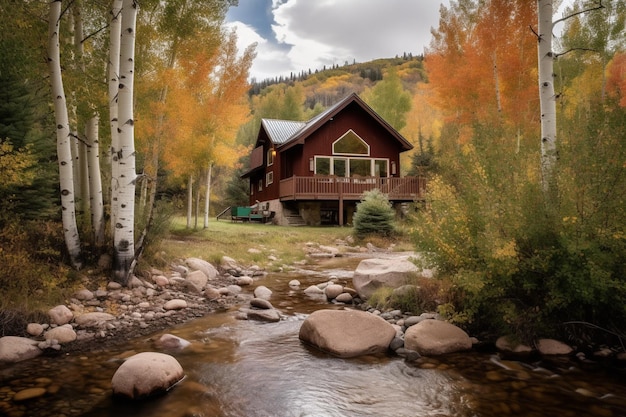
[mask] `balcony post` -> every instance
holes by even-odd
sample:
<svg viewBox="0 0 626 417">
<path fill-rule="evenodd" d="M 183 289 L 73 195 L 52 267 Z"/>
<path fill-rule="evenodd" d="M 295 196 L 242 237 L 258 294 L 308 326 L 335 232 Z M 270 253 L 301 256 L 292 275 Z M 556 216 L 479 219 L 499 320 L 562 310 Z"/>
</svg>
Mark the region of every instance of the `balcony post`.
<svg viewBox="0 0 626 417">
<path fill-rule="evenodd" d="M 343 183 L 344 182 L 341 181 L 337 182 L 338 187 L 339 199 L 339 214 L 338 212 L 339 219 L 338 217 L 340 227 L 343 226 L 343 208 L 344 204 L 343 197 Z"/>
</svg>

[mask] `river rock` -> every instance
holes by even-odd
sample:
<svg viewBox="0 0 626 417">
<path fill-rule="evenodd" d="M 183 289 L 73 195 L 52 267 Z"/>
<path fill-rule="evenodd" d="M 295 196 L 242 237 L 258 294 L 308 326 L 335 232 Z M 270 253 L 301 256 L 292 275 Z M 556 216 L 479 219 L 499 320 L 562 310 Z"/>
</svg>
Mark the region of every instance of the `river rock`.
<svg viewBox="0 0 626 417">
<path fill-rule="evenodd" d="M 209 280 L 213 280 L 217 277 L 218 273 L 217 269 L 211 264 L 208 262 L 198 258 L 189 258 L 184 261 L 192 270 L 200 270 L 206 275 Z"/>
<path fill-rule="evenodd" d="M 20 391 L 15 394 L 12 401 L 20 402 L 43 396 L 46 392 L 46 388 L 40 387 L 36 387 L 34 388 L 28 388 Z"/>
<path fill-rule="evenodd" d="M 164 393 L 184 377 L 184 372 L 182 367 L 174 357 L 166 354 L 154 352 L 142 352 L 128 358 L 117 370 L 113 376 L 111 383 L 113 394 L 137 400 L 155 395 Z"/>
<path fill-rule="evenodd" d="M 362 260 L 357 267 L 354 273 L 352 280 L 354 288 L 362 299 L 368 299 L 378 288 L 383 287 L 397 288 L 401 286 L 406 285 L 411 277 L 416 275 L 419 271 L 418 267 L 407 259 L 382 259 L 376 258 Z"/>
<path fill-rule="evenodd" d="M 173 349 L 180 350 L 185 348 L 191 344 L 190 342 L 184 339 L 174 335 L 170 334 L 164 334 L 154 343 L 158 348 L 165 349 Z"/>
<path fill-rule="evenodd" d="M 165 287 L 169 285 L 169 281 L 167 277 L 163 275 L 157 275 L 152 278 L 155 284 L 159 287 Z"/>
<path fill-rule="evenodd" d="M 199 270 L 195 270 L 190 272 L 186 278 L 186 283 L 188 288 L 190 288 L 193 292 L 200 293 L 205 287 L 207 285 L 208 279 L 207 275 L 203 271 Z"/>
<path fill-rule="evenodd" d="M 557 340 L 551 339 L 539 339 L 536 345 L 539 352 L 543 355 L 568 355 L 573 352 L 573 349 L 568 345 L 564 343 Z"/>
<path fill-rule="evenodd" d="M 111 314 L 102 312 L 89 312 L 78 316 L 75 319 L 75 323 L 83 327 L 100 327 L 104 325 L 109 321 L 115 320 L 115 316 Z"/>
<path fill-rule="evenodd" d="M 272 304 L 267 300 L 265 299 L 258 298 L 254 298 L 250 300 L 250 305 L 255 308 L 268 310 L 273 308 Z"/>
<path fill-rule="evenodd" d="M 318 310 L 307 317 L 300 328 L 299 339 L 322 350 L 342 358 L 348 358 L 371 354 L 383 353 L 387 350 L 396 333 L 392 325 L 381 318 L 367 312 L 351 310 Z"/>
<path fill-rule="evenodd" d="M 49 310 L 48 313 L 51 323 L 58 325 L 63 325 L 69 323 L 73 318 L 73 314 L 67 306 L 63 305 L 58 305 Z"/>
<path fill-rule="evenodd" d="M 19 362 L 25 360 L 31 359 L 40 355 L 43 352 L 37 347 L 38 342 L 28 338 L 13 336 L 5 336 L 0 338 L 0 362 Z"/>
<path fill-rule="evenodd" d="M 66 324 L 49 330 L 45 333 L 44 337 L 46 341 L 56 340 L 59 344 L 63 344 L 75 341 L 78 338 L 76 333 L 70 324 Z"/>
<path fill-rule="evenodd" d="M 27 326 L 26 330 L 28 334 L 35 337 L 39 336 L 43 333 L 44 329 L 44 325 L 37 323 L 29 323 Z"/>
<path fill-rule="evenodd" d="M 236 260 L 232 258 L 227 256 L 223 256 L 220 261 L 220 266 L 226 271 L 232 275 L 238 275 L 241 273 L 242 269 L 241 267 Z"/>
<path fill-rule="evenodd" d="M 87 289 L 81 289 L 74 294 L 74 298 L 81 301 L 87 301 L 91 300 L 95 297 L 94 296 L 93 292 Z"/>
<path fill-rule="evenodd" d="M 353 297 L 350 293 L 346 292 L 339 294 L 335 299 L 335 301 L 343 303 L 348 304 L 352 303 L 353 299 Z"/>
<path fill-rule="evenodd" d="M 254 292 L 254 296 L 257 298 L 265 299 L 267 300 L 271 298 L 272 292 L 270 289 L 264 286 L 259 286 L 255 288 Z"/>
<path fill-rule="evenodd" d="M 458 327 L 446 322 L 437 320 L 425 320 L 408 328 L 405 333 L 405 347 L 406 349 L 415 351 L 424 356 L 432 356 L 472 349 L 472 343 L 470 338 L 467 333 Z"/>
<path fill-rule="evenodd" d="M 289 281 L 288 285 L 290 286 L 288 287 L 298 287 L 302 284 L 298 280 L 294 279 L 294 280 Z"/>
<path fill-rule="evenodd" d="M 208 299 L 211 300 L 215 300 L 221 298 L 221 294 L 219 290 L 213 287 L 207 287 L 204 292 L 204 296 Z"/>
<path fill-rule="evenodd" d="M 532 353 L 532 348 L 529 346 L 515 341 L 513 337 L 507 336 L 500 336 L 496 341 L 496 348 L 502 352 L 513 353 L 519 355 L 524 355 Z"/>
<path fill-rule="evenodd" d="M 280 321 L 280 313 L 275 309 L 266 309 L 260 310 L 250 309 L 247 313 L 247 318 L 251 320 L 263 321 L 268 322 L 276 322 Z"/>
<path fill-rule="evenodd" d="M 237 285 L 244 286 L 252 285 L 254 281 L 252 277 L 245 275 L 243 276 L 237 277 L 236 281 Z"/>
<path fill-rule="evenodd" d="M 173 299 L 166 302 L 163 307 L 166 310 L 178 310 L 182 309 L 187 308 L 188 305 L 186 301 L 182 299 Z"/>
<path fill-rule="evenodd" d="M 334 299 L 339 295 L 343 293 L 343 286 L 338 284 L 329 284 L 324 290 L 326 297 L 330 300 Z"/>
<path fill-rule="evenodd" d="M 324 290 L 319 287 L 320 286 L 315 285 L 311 285 L 304 290 L 304 293 L 310 295 L 319 295 L 324 294 Z"/>
</svg>

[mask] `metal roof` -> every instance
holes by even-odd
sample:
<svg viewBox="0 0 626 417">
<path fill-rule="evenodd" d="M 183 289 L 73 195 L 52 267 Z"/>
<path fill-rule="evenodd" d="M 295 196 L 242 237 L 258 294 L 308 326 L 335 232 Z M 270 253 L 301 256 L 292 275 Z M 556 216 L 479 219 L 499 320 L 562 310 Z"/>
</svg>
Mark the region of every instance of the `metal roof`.
<svg viewBox="0 0 626 417">
<path fill-rule="evenodd" d="M 305 122 L 270 119 L 262 119 L 262 124 L 270 139 L 274 144 L 279 145 L 285 143 L 303 128 L 307 125 Z"/>
<path fill-rule="evenodd" d="M 302 142 L 305 138 L 320 127 L 324 123 L 331 119 L 335 114 L 341 111 L 351 103 L 355 102 L 363 109 L 379 122 L 386 130 L 400 142 L 405 151 L 414 148 L 407 140 L 361 99 L 360 99 L 356 93 L 352 93 L 313 118 L 306 122 L 271 119 L 262 119 L 262 125 L 272 143 L 280 147 L 290 147 Z"/>
</svg>

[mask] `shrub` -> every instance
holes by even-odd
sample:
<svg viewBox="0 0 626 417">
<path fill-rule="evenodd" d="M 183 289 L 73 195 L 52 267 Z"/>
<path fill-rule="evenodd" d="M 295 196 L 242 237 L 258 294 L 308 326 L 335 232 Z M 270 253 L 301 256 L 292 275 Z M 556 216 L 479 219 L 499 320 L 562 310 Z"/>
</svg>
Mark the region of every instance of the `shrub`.
<svg viewBox="0 0 626 417">
<path fill-rule="evenodd" d="M 357 210 L 354 216 L 354 232 L 357 237 L 361 238 L 371 234 L 375 234 L 385 236 L 390 236 L 394 230 L 394 220 L 395 214 L 391 204 L 385 195 L 378 188 L 364 193 L 361 202 L 357 204 Z"/>
</svg>

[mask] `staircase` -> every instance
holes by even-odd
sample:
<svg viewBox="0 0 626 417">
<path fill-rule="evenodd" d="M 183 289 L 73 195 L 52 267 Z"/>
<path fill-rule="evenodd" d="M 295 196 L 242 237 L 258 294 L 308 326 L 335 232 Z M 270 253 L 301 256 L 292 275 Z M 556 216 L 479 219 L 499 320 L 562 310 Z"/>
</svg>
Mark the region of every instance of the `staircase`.
<svg viewBox="0 0 626 417">
<path fill-rule="evenodd" d="M 283 215 L 286 221 L 288 226 L 304 226 L 307 224 L 297 211 L 296 211 L 287 207 L 283 208 Z"/>
</svg>

